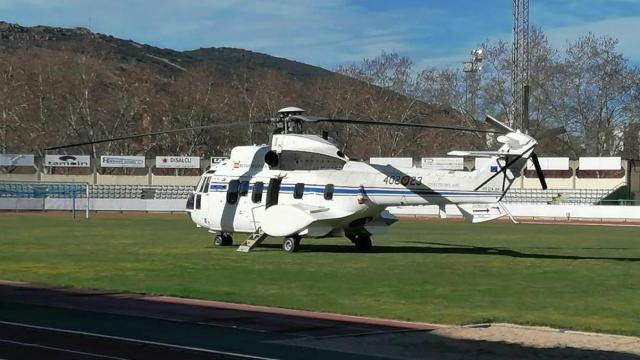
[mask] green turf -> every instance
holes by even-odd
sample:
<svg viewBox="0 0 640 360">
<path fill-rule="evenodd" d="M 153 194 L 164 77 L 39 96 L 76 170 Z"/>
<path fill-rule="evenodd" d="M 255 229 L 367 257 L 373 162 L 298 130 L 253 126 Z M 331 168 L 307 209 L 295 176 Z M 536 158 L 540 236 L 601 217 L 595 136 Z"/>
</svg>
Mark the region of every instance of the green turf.
<svg viewBox="0 0 640 360">
<path fill-rule="evenodd" d="M 507 322 L 636 335 L 640 335 L 640 229 L 628 227 L 545 225 L 481 224 L 402 222 L 392 227 L 388 236 L 374 238 L 375 249 L 370 253 L 357 253 L 346 239 L 305 241 L 299 254 L 286 254 L 279 250 L 279 239 L 270 239 L 265 247 L 248 254 L 235 252 L 235 248 L 213 248 L 211 242 L 212 236 L 202 229 L 196 229 L 185 215 L 103 215 L 74 222 L 68 216 L 4 215 L 0 216 L 0 278 L 58 285 L 131 291 L 391 318 L 441 323 Z"/>
</svg>

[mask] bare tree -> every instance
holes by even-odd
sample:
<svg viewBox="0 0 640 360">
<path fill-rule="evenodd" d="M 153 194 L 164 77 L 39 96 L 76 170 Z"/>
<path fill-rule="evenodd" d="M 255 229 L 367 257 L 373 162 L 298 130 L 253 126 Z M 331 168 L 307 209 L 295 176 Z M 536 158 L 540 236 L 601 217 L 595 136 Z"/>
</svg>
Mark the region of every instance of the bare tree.
<svg viewBox="0 0 640 360">
<path fill-rule="evenodd" d="M 616 50 L 617 40 L 609 37 L 598 37 L 590 34 L 570 44 L 565 54 L 566 58 L 562 64 L 563 70 L 562 84 L 564 84 L 562 106 L 558 109 L 560 115 L 573 134 L 572 149 L 576 155 L 604 156 L 617 154 L 620 150 L 623 139 L 622 133 L 625 124 L 630 122 L 629 103 L 633 96 L 633 70 L 628 67 L 626 59 Z"/>
</svg>

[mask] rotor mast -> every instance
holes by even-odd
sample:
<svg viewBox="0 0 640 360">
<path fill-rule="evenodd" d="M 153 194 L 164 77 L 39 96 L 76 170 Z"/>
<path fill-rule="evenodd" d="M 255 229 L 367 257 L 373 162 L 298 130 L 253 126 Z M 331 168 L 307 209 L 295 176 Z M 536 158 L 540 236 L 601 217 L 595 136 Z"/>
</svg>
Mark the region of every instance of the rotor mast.
<svg viewBox="0 0 640 360">
<path fill-rule="evenodd" d="M 279 127 L 284 134 L 295 133 L 301 133 L 302 131 L 301 121 L 295 119 L 295 116 L 301 116 L 305 112 L 303 109 L 296 107 L 286 107 L 278 111 L 278 117 L 276 121 Z"/>
<path fill-rule="evenodd" d="M 529 43 L 529 0 L 513 0 L 513 27 L 512 60 L 513 65 L 512 74 L 512 117 L 513 127 L 527 132 L 529 128 Z"/>
</svg>

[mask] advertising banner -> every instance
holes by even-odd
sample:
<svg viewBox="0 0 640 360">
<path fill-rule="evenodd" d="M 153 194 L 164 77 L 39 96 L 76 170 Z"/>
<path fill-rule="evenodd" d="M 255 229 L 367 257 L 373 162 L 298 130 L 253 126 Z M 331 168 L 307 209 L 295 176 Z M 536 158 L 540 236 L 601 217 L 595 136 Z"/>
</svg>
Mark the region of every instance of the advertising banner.
<svg viewBox="0 0 640 360">
<path fill-rule="evenodd" d="M 421 167 L 428 169 L 451 170 L 464 170 L 464 158 L 460 157 L 448 157 L 444 158 L 440 157 L 441 158 L 421 158 Z"/>
<path fill-rule="evenodd" d="M 540 165 L 543 170 L 569 170 L 569 157 L 540 157 L 539 160 Z M 532 161 L 530 159 L 527 164 L 527 170 L 534 170 L 535 168 Z"/>
<path fill-rule="evenodd" d="M 105 156 L 101 156 L 101 167 L 122 168 L 145 168 L 145 156 L 128 156 L 110 155 Z"/>
<path fill-rule="evenodd" d="M 28 154 L 0 154 L 0 166 L 34 166 L 34 155 Z"/>
<path fill-rule="evenodd" d="M 90 167 L 90 155 L 45 155 L 45 166 L 50 167 Z"/>
<path fill-rule="evenodd" d="M 175 156 L 156 156 L 156 168 L 200 168 L 200 157 Z"/>
<path fill-rule="evenodd" d="M 622 165 L 620 157 L 579 157 L 579 170 L 620 170 Z"/>
</svg>

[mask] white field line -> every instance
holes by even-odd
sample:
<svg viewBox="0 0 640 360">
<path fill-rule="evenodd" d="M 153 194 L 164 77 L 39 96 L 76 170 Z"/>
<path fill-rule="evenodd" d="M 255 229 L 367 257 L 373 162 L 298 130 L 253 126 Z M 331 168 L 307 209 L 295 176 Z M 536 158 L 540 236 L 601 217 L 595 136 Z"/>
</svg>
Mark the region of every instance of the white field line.
<svg viewBox="0 0 640 360">
<path fill-rule="evenodd" d="M 231 352 L 220 351 L 196 347 L 186 346 L 153 341 L 143 340 L 124 337 L 100 334 L 96 333 L 47 327 L 13 322 L 5 321 L 0 321 L 0 324 L 43 330 L 80 335 L 97 337 L 107 339 L 123 341 L 149 345 L 161 346 L 178 349 L 209 353 L 212 354 L 232 356 L 248 359 L 261 360 L 278 360 L 278 359 Z"/>
<path fill-rule="evenodd" d="M 555 225 L 564 225 L 587 226 L 601 226 L 622 227 L 640 227 L 640 224 L 623 224 L 605 223 L 573 222 L 555 222 L 533 221 L 518 221 L 522 224 L 526 224 Z"/>
<path fill-rule="evenodd" d="M 33 343 L 28 343 L 4 339 L 0 339 L 0 342 L 18 345 L 20 346 L 41 348 L 49 350 L 53 350 L 57 351 L 89 356 L 109 359 L 122 360 L 129 360 L 125 358 L 115 357 L 94 353 L 85 352 L 68 349 L 64 348 L 47 346 Z"/>
</svg>

